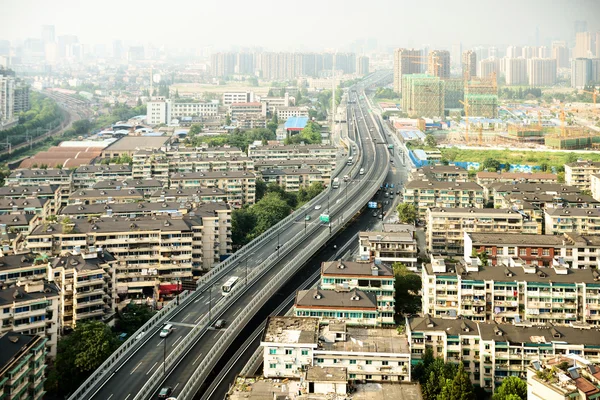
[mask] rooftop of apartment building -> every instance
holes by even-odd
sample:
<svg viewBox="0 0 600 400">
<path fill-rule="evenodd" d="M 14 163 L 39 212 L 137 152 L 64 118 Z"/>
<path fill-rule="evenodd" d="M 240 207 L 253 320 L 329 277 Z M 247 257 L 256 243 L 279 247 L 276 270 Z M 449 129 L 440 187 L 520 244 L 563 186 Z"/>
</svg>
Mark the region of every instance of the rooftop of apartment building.
<svg viewBox="0 0 600 400">
<path fill-rule="evenodd" d="M 174 158 L 178 161 L 199 161 L 222 162 L 244 161 L 248 162 L 253 160 L 248 157 L 236 155 L 230 157 L 220 156 L 210 156 L 207 154 L 200 154 L 199 157 L 192 156 L 178 157 Z"/>
<path fill-rule="evenodd" d="M 261 150 L 290 150 L 326 149 L 336 150 L 335 146 L 320 144 L 299 144 L 291 145 L 275 144 L 270 145 L 258 146 L 251 145 L 248 149 L 256 150 L 260 149 Z"/>
<path fill-rule="evenodd" d="M 23 354 L 23 351 L 30 347 L 34 343 L 39 340 L 42 340 L 40 336 L 27 335 L 12 333 L 8 333 L 0 338 L 0 347 L 2 350 L 0 353 L 0 376 L 4 376 L 9 369 L 14 367 L 13 363 Z"/>
<path fill-rule="evenodd" d="M 93 185 L 92 189 L 105 190 L 115 190 L 131 188 L 133 189 L 138 188 L 162 188 L 164 185 L 164 183 L 156 179 L 137 179 L 115 180 L 103 180 L 98 182 Z"/>
<path fill-rule="evenodd" d="M 74 191 L 70 193 L 69 198 L 72 200 L 77 199 L 100 198 L 109 198 L 107 197 L 116 198 L 136 198 L 143 199 L 143 193 L 137 189 L 127 188 L 121 188 L 108 191 L 101 189 L 79 189 Z"/>
<path fill-rule="evenodd" d="M 600 273 L 594 269 L 573 269 L 561 267 L 552 267 L 544 268 L 532 265 L 516 266 L 509 267 L 504 265 L 494 266 L 479 266 L 475 271 L 475 267 L 468 267 L 464 264 L 458 263 L 453 267 L 447 266 L 444 272 L 436 272 L 431 264 L 427 263 L 423 265 L 428 275 L 452 276 L 453 275 L 462 280 L 506 282 L 530 282 L 554 284 L 561 283 L 575 284 L 576 283 L 597 284 L 600 279 Z"/>
<path fill-rule="evenodd" d="M 432 207 L 427 210 L 431 213 L 459 214 L 469 215 L 471 214 L 481 216 L 513 216 L 517 218 L 522 218 L 521 214 L 511 209 L 480 208 L 471 207 L 455 208 L 448 208 Z"/>
<path fill-rule="evenodd" d="M 153 213 L 170 212 L 174 210 L 180 211 L 184 210 L 191 211 L 191 205 L 187 205 L 177 202 L 138 202 L 134 203 L 101 203 L 82 205 L 76 205 L 78 204 L 64 206 L 59 214 L 64 215 L 75 215 L 102 214 L 113 213 L 117 214 L 128 213 L 138 213 L 142 212 Z"/>
<path fill-rule="evenodd" d="M 573 186 L 555 183 L 530 183 L 526 182 L 514 183 L 507 183 L 497 182 L 489 185 L 488 188 L 497 192 L 503 193 L 504 192 L 518 192 L 525 193 L 542 192 L 553 194 L 576 193 L 580 193 L 581 189 Z"/>
<path fill-rule="evenodd" d="M 571 168 L 578 168 L 576 167 L 583 168 L 590 168 L 588 167 L 600 168 L 600 162 L 595 162 L 584 160 L 579 160 L 577 161 L 572 163 L 568 163 L 564 165 L 567 166 Z"/>
<path fill-rule="evenodd" d="M 272 316 L 267 319 L 266 327 L 261 340 L 261 342 L 291 344 L 316 344 L 318 341 L 319 327 L 319 319 L 310 317 L 276 316 Z"/>
<path fill-rule="evenodd" d="M 40 208 L 44 206 L 48 201 L 48 199 L 32 198 L 18 198 L 14 199 L 8 198 L 0 198 L 0 209 L 7 209 L 16 207 L 17 208 Z"/>
<path fill-rule="evenodd" d="M 528 204 L 534 202 L 557 202 L 559 201 L 574 204 L 572 203 L 583 204 L 599 204 L 600 202 L 589 195 L 578 193 L 559 193 L 561 194 L 523 192 L 519 193 L 511 192 L 504 195 L 504 198 L 510 201 L 522 201 L 524 205 L 530 208 L 536 208 Z"/>
<path fill-rule="evenodd" d="M 43 263 L 48 262 L 41 256 L 37 256 L 31 253 L 24 253 L 26 254 L 10 255 L 4 255 L 0 257 L 0 271 L 7 270 L 12 270 L 17 268 L 26 267 L 40 261 Z"/>
<path fill-rule="evenodd" d="M 409 231 L 386 232 L 382 231 L 360 231 L 359 234 L 359 239 L 368 239 L 370 243 L 384 242 L 388 243 L 391 242 L 398 243 L 413 242 L 415 239 L 413 232 Z"/>
<path fill-rule="evenodd" d="M 432 180 L 414 180 L 409 182 L 405 185 L 405 189 L 426 189 L 449 190 L 483 190 L 482 186 L 474 182 L 452 182 Z"/>
<path fill-rule="evenodd" d="M 476 174 L 477 179 L 501 179 L 514 180 L 518 181 L 523 180 L 537 179 L 540 180 L 557 180 L 557 176 L 556 174 L 540 172 L 501 172 L 503 171 L 495 172 L 481 171 Z"/>
<path fill-rule="evenodd" d="M 301 165 L 331 165 L 332 161 L 331 160 L 307 158 L 308 159 L 284 159 L 286 160 L 278 159 L 273 159 L 257 160 L 254 164 L 256 168 L 263 166 L 268 167 L 274 166 Z"/>
<path fill-rule="evenodd" d="M 273 169 L 269 168 L 264 170 L 260 172 L 263 176 L 271 176 L 294 175 L 318 174 L 321 174 L 321 171 L 315 169 L 305 168 L 301 168 L 279 169 Z"/>
<path fill-rule="evenodd" d="M 567 356 L 558 356 L 531 362 L 528 368 L 528 384 L 531 386 L 535 381 L 549 388 L 554 392 L 560 394 L 565 398 L 578 396 L 578 390 L 588 395 L 600 393 L 600 390 L 595 386 L 600 378 L 600 370 L 598 366 L 590 362 L 585 358 L 570 354 Z M 545 371 L 550 373 L 551 379 L 548 374 L 537 374 L 538 371 Z M 566 369 L 561 369 L 561 364 L 565 365 Z M 529 382 L 532 378 L 534 382 Z"/>
<path fill-rule="evenodd" d="M 384 223 L 382 226 L 382 231 L 387 233 L 396 232 L 407 232 L 412 234 L 412 233 L 416 231 L 416 227 L 412 224 L 392 223 Z"/>
<path fill-rule="evenodd" d="M 26 282 L 23 286 L 11 285 L 5 288 L 0 288 L 0 306 L 9 305 L 17 302 L 26 302 L 51 297 L 58 296 L 59 291 L 55 284 L 42 281 L 37 281 L 35 282 Z"/>
<path fill-rule="evenodd" d="M 33 168 L 31 169 L 18 169 L 10 173 L 9 179 L 24 178 L 36 178 L 41 177 L 51 179 L 49 178 L 67 177 L 73 174 L 72 170 L 54 169 L 37 169 Z"/>
<path fill-rule="evenodd" d="M 28 225 L 36 216 L 32 214 L 4 214 L 0 216 L 0 225 L 4 224 L 8 227 L 15 226 L 21 226 Z"/>
<path fill-rule="evenodd" d="M 377 310 L 377 303 L 376 294 L 369 292 L 365 292 L 357 289 L 353 289 L 348 292 L 340 292 L 332 290 L 308 289 L 310 290 L 301 290 L 296 293 L 295 307 L 314 307 L 326 309 L 352 309 L 373 310 Z"/>
<path fill-rule="evenodd" d="M 258 107 L 262 106 L 262 103 L 260 102 L 241 102 L 237 103 L 233 103 L 229 106 L 234 107 L 246 107 L 253 106 Z"/>
<path fill-rule="evenodd" d="M 101 250 L 96 251 L 98 252 L 88 253 L 84 255 L 80 254 L 77 255 L 71 254 L 55 258 L 52 262 L 52 268 L 76 269 L 79 272 L 96 270 L 98 269 L 102 269 L 104 264 L 111 262 L 116 260 L 111 253 Z"/>
<path fill-rule="evenodd" d="M 253 173 L 244 171 L 205 171 L 201 172 L 177 173 L 171 175 L 171 180 L 184 179 L 208 179 L 231 178 L 239 178 L 243 179 L 248 178 L 255 178 L 255 175 Z"/>
<path fill-rule="evenodd" d="M 477 322 L 464 318 L 449 319 L 426 316 L 408 318 L 407 322 L 411 331 L 438 332 L 442 331 L 449 335 L 479 335 L 482 340 L 508 342 L 512 344 L 525 343 L 541 343 L 564 342 L 568 344 L 577 344 L 599 346 L 600 342 L 599 330 L 590 326 L 581 327 L 557 326 L 550 324 L 543 325 L 519 324 L 501 324 L 486 322 Z"/>
<path fill-rule="evenodd" d="M 346 383 L 348 378 L 347 368 L 341 367 L 309 366 L 306 372 L 305 379 L 310 382 L 338 382 Z"/>
<path fill-rule="evenodd" d="M 172 137 L 164 136 L 124 136 L 104 149 L 105 152 L 124 151 L 134 151 L 144 149 L 157 149 L 162 147 L 169 143 Z"/>
<path fill-rule="evenodd" d="M 438 173 L 459 173 L 468 174 L 467 170 L 461 167 L 454 165 L 435 164 L 433 165 L 429 165 L 425 166 L 415 169 L 415 171 L 420 172 L 424 174 L 433 173 L 433 174 Z"/>
<path fill-rule="evenodd" d="M 187 188 L 176 187 L 168 189 L 160 189 L 152 193 L 150 197 L 153 198 L 164 196 L 174 196 L 178 195 L 185 196 L 192 196 L 196 195 L 200 196 L 215 195 L 224 195 L 226 194 L 225 190 L 218 188 L 213 188 L 199 187 Z"/>
<path fill-rule="evenodd" d="M 409 346 L 405 335 L 401 335 L 394 329 L 367 328 L 348 326 L 343 322 L 337 322 L 337 324 L 321 325 L 319 329 L 319 351 L 326 351 L 372 353 L 389 353 L 406 355 L 410 354 Z M 339 341 L 336 338 L 340 332 L 345 334 L 345 340 Z"/>
<path fill-rule="evenodd" d="M 321 276 L 330 275 L 355 276 L 360 277 L 360 276 L 369 277 L 377 276 L 384 277 L 393 277 L 394 275 L 392 269 L 388 266 L 384 264 L 379 264 L 377 265 L 373 263 L 363 262 L 358 262 L 338 260 L 338 261 L 321 262 Z"/>
<path fill-rule="evenodd" d="M 13 197 L 17 196 L 24 197 L 49 196 L 55 194 L 58 188 L 58 185 L 40 185 L 32 186 L 12 185 L 0 187 L 0 197 Z"/>
<path fill-rule="evenodd" d="M 127 173 L 127 172 L 131 173 L 132 169 L 128 164 L 114 164 L 104 165 L 101 164 L 97 165 L 89 165 L 81 166 L 76 169 L 74 173 L 77 174 L 84 174 L 106 172 L 118 172 Z"/>
<path fill-rule="evenodd" d="M 544 211 L 549 215 L 555 217 L 563 217 L 567 218 L 572 217 L 600 217 L 600 208 L 549 208 Z"/>
<path fill-rule="evenodd" d="M 566 233 L 562 235 L 545 235 L 518 233 L 467 233 L 470 237 L 474 245 L 482 245 L 505 246 L 503 245 L 554 247 L 558 247 L 566 245 L 579 246 L 600 246 L 600 236 L 581 235 L 574 233 Z"/>
</svg>

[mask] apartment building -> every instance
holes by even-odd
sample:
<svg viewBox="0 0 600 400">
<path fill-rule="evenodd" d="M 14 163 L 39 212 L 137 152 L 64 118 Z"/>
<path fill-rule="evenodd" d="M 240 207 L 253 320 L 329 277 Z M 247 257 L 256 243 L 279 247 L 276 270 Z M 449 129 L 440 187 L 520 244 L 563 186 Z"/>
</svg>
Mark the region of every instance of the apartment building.
<svg viewBox="0 0 600 400">
<path fill-rule="evenodd" d="M 60 299 L 57 287 L 52 283 L 48 283 L 41 280 L 36 281 L 28 280 L 19 285 L 7 285 L 3 283 L 0 289 L 0 307 L 2 311 L 0 318 L 0 332 L 9 336 L 13 334 L 20 335 L 37 335 L 44 339 L 50 355 L 55 357 L 59 331 L 59 306 Z"/>
<path fill-rule="evenodd" d="M 304 117 L 309 118 L 309 111 L 308 107 L 304 106 L 283 106 L 275 108 L 275 113 L 279 121 L 285 121 L 291 117 Z"/>
<path fill-rule="evenodd" d="M 43 399 L 46 392 L 44 391 L 46 360 L 47 350 L 45 345 L 46 339 L 42 337 L 34 335 L 14 334 L 8 334 L 0 338 L 0 348 L 2 348 L 2 357 L 0 367 L 0 398 L 8 400 L 19 400 L 26 399 L 39 400 Z"/>
<path fill-rule="evenodd" d="M 600 392 L 600 371 L 598 365 L 577 354 L 567 354 L 554 357 L 549 357 L 529 364 L 526 370 L 527 376 L 527 400 L 555 400 L 584 399 L 596 397 Z"/>
<path fill-rule="evenodd" d="M 542 267 L 549 267 L 555 265 L 560 265 L 567 268 L 580 269 L 587 269 L 600 268 L 600 236 L 580 235 L 576 233 L 567 233 L 560 235 L 489 233 L 465 233 L 465 257 L 471 256 L 474 250 L 478 253 L 485 252 L 489 265 L 497 265 L 506 264 L 508 258 L 521 260 L 525 265 L 536 265 Z"/>
<path fill-rule="evenodd" d="M 245 117 L 250 115 L 265 118 L 267 114 L 267 104 L 260 102 L 248 102 L 246 103 L 234 103 L 230 105 L 230 116 L 233 121 L 239 117 Z"/>
<path fill-rule="evenodd" d="M 359 256 L 363 259 L 371 261 L 378 260 L 382 262 L 391 264 L 397 262 L 404 264 L 411 270 L 416 271 L 418 267 L 417 262 L 418 252 L 417 241 L 413 231 L 386 232 L 384 231 L 361 231 L 359 234 Z"/>
<path fill-rule="evenodd" d="M 428 251 L 435 254 L 456 255 L 463 253 L 464 243 L 464 232 L 470 232 L 537 233 L 537 223 L 527 221 L 523 215 L 515 211 L 508 209 L 458 208 L 430 208 L 426 213 L 427 228 L 426 234 Z"/>
<path fill-rule="evenodd" d="M 387 321 L 394 316 L 395 306 L 395 297 L 394 274 L 391 268 L 384 264 L 378 264 L 367 262 L 340 261 L 321 262 L 321 289 L 326 290 L 333 290 L 339 292 L 349 292 L 355 289 L 369 293 L 375 294 L 377 302 L 377 307 L 381 317 Z"/>
<path fill-rule="evenodd" d="M 254 102 L 254 92 L 224 92 L 223 95 L 223 105 L 228 106 L 235 103 L 243 103 Z"/>
<path fill-rule="evenodd" d="M 329 159 L 261 159 L 254 162 L 254 167 L 258 172 L 269 169 L 313 169 L 319 170 L 322 174 L 328 178 L 331 178 L 331 173 L 335 168 L 336 164 L 335 160 Z"/>
<path fill-rule="evenodd" d="M 85 205 L 69 205 L 62 208 L 59 215 L 63 217 L 68 217 L 72 219 L 83 219 L 113 217 L 122 217 L 135 218 L 149 216 L 161 216 L 168 215 L 179 216 L 187 214 L 192 208 L 191 204 L 164 201 L 162 202 L 117 203 L 109 204 L 104 204 L 100 203 Z"/>
<path fill-rule="evenodd" d="M 406 184 L 403 189 L 403 203 L 413 204 L 418 210 L 421 216 L 425 216 L 428 209 L 433 208 L 466 208 L 470 207 L 482 209 L 485 205 L 483 188 L 478 184 L 471 182 L 450 182 L 423 180 L 415 180 Z"/>
<path fill-rule="evenodd" d="M 18 169 L 12 172 L 6 180 L 7 185 L 31 186 L 46 185 L 55 185 L 70 186 L 72 182 L 72 171 L 60 169 L 50 169 Z"/>
<path fill-rule="evenodd" d="M 189 158 L 182 158 L 170 161 L 169 168 L 170 173 L 186 173 L 193 172 L 216 171 L 254 171 L 254 161 L 247 157 L 209 157 L 199 158 L 191 157 Z"/>
<path fill-rule="evenodd" d="M 29 214 L 38 216 L 44 218 L 51 214 L 52 206 L 51 208 L 52 202 L 45 198 L 18 198 L 14 199 L 10 198 L 0 198 L 0 215 L 16 213 L 21 214 Z"/>
<path fill-rule="evenodd" d="M 126 189 L 134 189 L 139 191 L 146 197 L 157 190 L 166 186 L 166 182 L 156 179 L 149 178 L 143 179 L 132 179 L 130 178 L 125 180 L 107 180 L 101 181 L 93 185 L 91 189 L 108 191 Z"/>
<path fill-rule="evenodd" d="M 293 159 L 317 159 L 336 160 L 338 151 L 335 146 L 323 145 L 319 144 L 307 145 L 298 144 L 300 145 L 268 145 L 262 146 L 250 145 L 248 149 L 248 156 L 254 160 L 274 160 L 278 159 L 282 160 Z"/>
<path fill-rule="evenodd" d="M 447 319 L 435 318 L 427 316 L 407 319 L 406 328 L 413 362 L 419 360 L 427 347 L 433 348 L 434 354 L 441 357 L 446 361 L 457 363 L 462 362 L 473 383 L 491 391 L 500 385 L 507 376 L 523 376 L 531 362 L 569 354 L 582 355 L 594 363 L 600 361 L 599 351 L 600 337 L 596 329 L 548 325 L 536 326 L 529 324 L 515 324 L 476 323 L 463 319 Z"/>
<path fill-rule="evenodd" d="M 187 188 L 217 188 L 226 191 L 227 202 L 233 206 L 240 207 L 245 204 L 254 204 L 255 200 L 255 185 L 256 177 L 252 172 L 234 171 L 225 172 L 213 171 L 206 172 L 178 173 L 172 175 L 170 181 L 170 187 Z"/>
<path fill-rule="evenodd" d="M 492 172 L 482 171 L 477 173 L 476 180 L 479 185 L 486 186 L 497 183 L 513 184 L 514 183 L 557 183 L 557 175 L 552 173 L 538 172 L 523 173 L 519 172 Z"/>
<path fill-rule="evenodd" d="M 326 187 L 330 185 L 330 180 L 322 175 L 322 174 L 319 170 L 304 168 L 297 169 L 264 169 L 257 174 L 267 183 L 274 183 L 280 185 L 287 191 L 297 191 L 301 188 L 305 188 L 318 181 Z"/>
<path fill-rule="evenodd" d="M 162 124 L 169 124 L 171 119 L 169 103 L 164 99 L 155 99 L 146 103 L 147 111 L 146 119 L 146 123 L 152 126 Z"/>
<path fill-rule="evenodd" d="M 535 324 L 550 323 L 564 325 L 583 323 L 591 325 L 598 325 L 599 313 L 599 281 L 600 275 L 596 270 L 586 269 L 567 269 L 564 265 L 556 264 L 549 268 L 541 268 L 535 265 L 528 265 L 521 261 L 508 258 L 506 264 L 499 266 L 480 266 L 480 260 L 465 256 L 465 261 L 452 266 L 446 265 L 443 259 L 434 257 L 431 263 L 424 265 L 422 274 L 423 286 L 423 312 L 436 317 L 454 318 L 461 316 L 478 321 L 502 323 L 514 323 L 527 322 Z"/>
<path fill-rule="evenodd" d="M 110 180 L 124 180 L 132 177 L 132 167 L 126 164 L 113 164 L 109 165 L 87 165 L 78 167 L 73 173 L 72 178 L 74 188 L 90 188 L 99 181 Z"/>
<path fill-rule="evenodd" d="M 74 329 L 81 322 L 97 320 L 105 321 L 112 317 L 116 311 L 117 303 L 115 273 L 115 258 L 109 253 L 103 250 L 92 249 L 96 250 L 77 254 L 70 254 L 57 257 L 50 262 L 48 273 L 49 280 L 57 286 L 59 295 L 59 324 L 62 329 Z"/>
<path fill-rule="evenodd" d="M 559 234 L 575 232 L 584 235 L 596 235 L 600 234 L 600 209 L 596 208 L 553 208 L 544 210 L 545 234 Z"/>
<path fill-rule="evenodd" d="M 573 194 L 581 195 L 581 189 L 574 186 L 570 186 L 561 184 L 541 183 L 515 183 L 511 184 L 501 183 L 493 183 L 486 187 L 486 198 L 493 202 L 495 206 L 500 205 L 504 197 L 509 194 L 530 194 L 532 195 L 547 194 L 553 195 L 557 197 Z"/>
<path fill-rule="evenodd" d="M 144 200 L 144 195 L 140 190 L 127 188 L 128 189 L 123 188 L 119 189 L 110 190 L 90 189 L 79 189 L 72 192 L 68 196 L 67 204 L 71 205 L 74 204 L 78 205 L 97 204 L 128 203 L 139 202 Z"/>
<path fill-rule="evenodd" d="M 207 202 L 226 202 L 226 191 L 218 188 L 207 188 L 203 187 L 197 188 L 189 188 L 173 187 L 173 188 L 157 190 L 157 191 L 150 195 L 148 200 L 151 202 L 163 203 L 164 202 L 191 203 L 194 205 Z"/>
<path fill-rule="evenodd" d="M 410 382 L 410 355 L 408 343 L 405 336 L 398 335 L 395 330 L 351 327 L 342 322 L 333 322 L 326 325 L 321 323 L 318 318 L 302 317 L 273 316 L 268 318 L 261 342 L 263 349 L 264 368 L 263 373 L 266 378 L 304 378 L 304 372 L 312 367 L 334 368 L 347 368 L 347 380 L 364 380 L 372 382 Z"/>
<path fill-rule="evenodd" d="M 170 99 L 156 99 L 147 102 L 147 109 L 146 122 L 150 125 L 169 124 L 175 119 L 186 117 L 213 118 L 219 116 L 219 101 L 215 100 L 207 102 L 194 101 L 190 102 L 185 102 L 173 101 Z"/>
<path fill-rule="evenodd" d="M 565 184 L 576 187 L 582 190 L 591 190 L 591 176 L 600 173 L 600 162 L 582 161 L 578 161 L 573 163 L 564 164 L 565 174 Z"/>
<path fill-rule="evenodd" d="M 410 181 L 417 180 L 421 180 L 424 178 L 430 181 L 457 182 L 468 182 L 469 178 L 468 170 L 454 165 L 433 164 L 435 165 L 429 165 L 418 168 L 413 168 L 410 172 L 409 179 Z"/>
<path fill-rule="evenodd" d="M 552 86 L 556 83 L 557 75 L 557 60 L 549 58 L 532 58 L 527 60 L 527 70 L 529 85 L 533 87 L 548 86 Z"/>
</svg>

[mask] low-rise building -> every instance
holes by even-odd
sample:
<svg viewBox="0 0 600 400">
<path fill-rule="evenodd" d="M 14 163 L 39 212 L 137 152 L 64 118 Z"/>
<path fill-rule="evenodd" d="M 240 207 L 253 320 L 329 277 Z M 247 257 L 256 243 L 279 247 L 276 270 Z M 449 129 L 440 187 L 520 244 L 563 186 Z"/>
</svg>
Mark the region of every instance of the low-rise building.
<svg viewBox="0 0 600 400">
<path fill-rule="evenodd" d="M 527 368 L 527 400 L 566 400 L 575 399 L 580 400 L 597 397 L 600 392 L 600 370 L 598 365 L 577 354 L 568 354 L 560 356 L 551 357 L 531 362 Z"/>
<path fill-rule="evenodd" d="M 144 179 L 130 179 L 123 180 L 105 180 L 98 182 L 92 186 L 92 189 L 108 191 L 126 189 L 133 189 L 138 190 L 145 196 L 147 196 L 159 189 L 161 189 L 166 186 L 166 182 L 161 181 L 157 179 L 148 178 Z"/>
<path fill-rule="evenodd" d="M 482 171 L 477 173 L 476 178 L 478 184 L 485 186 L 496 183 L 504 183 L 508 184 L 513 183 L 557 183 L 558 179 L 556 174 L 541 172 L 531 172 L 527 173 L 517 172 L 502 172 L 504 171 L 494 172 Z"/>
<path fill-rule="evenodd" d="M 403 189 L 403 203 L 412 204 L 418 209 L 420 215 L 424 216 L 429 208 L 437 207 L 446 208 L 467 208 L 465 207 L 483 208 L 485 204 L 484 197 L 484 189 L 479 185 L 472 182 L 451 182 L 424 180 L 418 180 L 407 183 Z"/>
<path fill-rule="evenodd" d="M 37 216 L 44 219 L 51 214 L 52 206 L 52 201 L 45 198 L 37 198 L 18 198 L 14 199 L 10 198 L 0 198 L 0 215 L 17 213 L 22 214 L 29 214 Z"/>
<path fill-rule="evenodd" d="M 2 355 L 0 358 L 0 398 L 8 400 L 19 399 L 26 399 L 39 400 L 43 399 L 45 394 L 44 385 L 46 378 L 45 371 L 47 350 L 45 344 L 47 339 L 40 336 L 19 334 L 8 334 L 0 338 L 0 347 L 2 350 Z"/>
<path fill-rule="evenodd" d="M 361 231 L 359 234 L 359 256 L 363 259 L 367 259 L 371 261 L 378 260 L 385 263 L 393 263 L 398 262 L 404 264 L 411 270 L 416 271 L 418 267 L 417 263 L 418 251 L 416 238 L 413 231 L 401 231 L 397 232 L 377 231 Z"/>
<path fill-rule="evenodd" d="M 434 164 L 412 169 L 410 172 L 409 181 L 420 180 L 424 178 L 431 181 L 438 180 L 436 181 L 451 182 L 467 182 L 469 179 L 469 174 L 466 169 L 453 165 Z"/>
<path fill-rule="evenodd" d="M 545 183 L 524 183 L 508 184 L 500 182 L 501 183 L 494 183 L 486 186 L 486 199 L 493 202 L 496 205 L 501 203 L 503 198 L 508 195 L 520 194 L 539 195 L 545 194 L 560 197 L 568 195 L 581 195 L 581 189 L 574 186 L 570 186 L 561 184 Z"/>
<path fill-rule="evenodd" d="M 464 245 L 464 232 L 517 233 L 537 233 L 537 223 L 528 221 L 521 213 L 508 209 L 454 208 L 432 208 L 427 211 L 426 219 L 427 223 L 426 239 L 428 252 L 438 254 L 457 255 L 463 253 Z"/>
<path fill-rule="evenodd" d="M 336 160 L 338 149 L 334 146 L 315 144 L 306 145 L 302 144 L 297 145 L 261 145 L 263 146 L 251 145 L 248 148 L 248 157 L 249 157 L 256 161 L 269 159 L 273 160 L 278 159 L 284 160 L 289 159 L 319 159 Z"/>
<path fill-rule="evenodd" d="M 182 173 L 172 174 L 170 182 L 170 187 L 187 188 L 216 188 L 224 190 L 226 193 L 228 203 L 234 206 L 240 207 L 245 204 L 253 204 L 255 201 L 255 185 L 256 177 L 252 172 L 236 171 L 223 172 L 213 171 L 206 172 Z"/>
<path fill-rule="evenodd" d="M 55 356 L 59 332 L 59 321 L 60 299 L 56 285 L 39 280 L 40 281 L 26 281 L 21 285 L 3 285 L 0 289 L 0 308 L 2 312 L 0 319 L 0 332 L 10 334 L 37 335 L 47 340 L 45 343 L 51 356 Z"/>
<path fill-rule="evenodd" d="M 600 234 L 600 209 L 596 208 L 553 208 L 544 210 L 545 234 L 559 234 L 575 232 L 584 235 L 596 235 Z"/>
<path fill-rule="evenodd" d="M 12 172 L 6 180 L 6 185 L 32 186 L 45 185 L 55 185 L 70 186 L 72 182 L 72 171 L 68 170 L 47 168 L 49 169 L 37 169 L 33 168 L 31 169 L 18 169 Z"/>
<path fill-rule="evenodd" d="M 92 204 L 75 204 L 63 207 L 59 215 L 75 219 L 101 218 L 108 217 L 120 217 L 135 218 L 147 216 L 154 216 L 167 215 L 180 216 L 188 213 L 191 209 L 192 205 L 183 203 L 162 201 L 164 202 L 113 203 L 109 204 L 98 203 Z"/>
<path fill-rule="evenodd" d="M 274 183 L 279 185 L 287 191 L 297 191 L 301 188 L 306 188 L 315 182 L 319 182 L 325 186 L 329 186 L 330 181 L 322 175 L 321 171 L 317 170 L 300 168 L 301 169 L 266 169 L 259 172 L 260 175 L 265 182 L 266 183 Z"/>
<path fill-rule="evenodd" d="M 108 180 L 124 180 L 132 177 L 132 167 L 126 164 L 115 164 L 105 165 L 99 164 L 101 165 L 87 165 L 78 167 L 73 173 L 72 179 L 74 188 L 90 188 L 99 181 Z"/>
<path fill-rule="evenodd" d="M 259 102 L 248 102 L 244 103 L 232 103 L 230 106 L 230 116 L 232 120 L 234 120 L 241 116 L 246 117 L 250 115 L 258 117 L 266 117 L 267 111 L 266 104 Z"/>
<path fill-rule="evenodd" d="M 568 185 L 577 187 L 582 190 L 590 190 L 590 180 L 591 176 L 600 173 L 600 162 L 582 161 L 578 161 L 573 163 L 564 164 L 565 174 L 565 183 Z"/>
<path fill-rule="evenodd" d="M 285 121 L 289 118 L 294 117 L 302 117 L 309 118 L 309 111 L 308 107 L 304 106 L 281 106 L 274 109 L 279 121 Z"/>
<path fill-rule="evenodd" d="M 190 188 L 175 187 L 167 189 L 161 189 L 156 191 L 149 196 L 149 201 L 161 203 L 166 202 L 189 203 L 195 205 L 206 202 L 226 202 L 227 196 L 225 190 L 218 188 L 194 187 Z"/>
<path fill-rule="evenodd" d="M 413 362 L 417 362 L 427 347 L 433 348 L 434 355 L 443 357 L 445 361 L 457 363 L 462 362 L 473 383 L 491 391 L 500 386 L 507 376 L 524 376 L 531 362 L 568 354 L 581 355 L 596 363 L 600 360 L 600 336 L 598 330 L 594 328 L 558 326 L 550 324 L 539 326 L 521 323 L 515 324 L 477 323 L 462 319 L 448 319 L 434 318 L 427 316 L 407 319 L 406 330 L 410 345 Z"/>
<path fill-rule="evenodd" d="M 324 290 L 333 290 L 339 292 L 348 292 L 354 289 L 358 289 L 365 292 L 373 293 L 376 295 L 377 307 L 381 317 L 386 319 L 386 321 L 393 317 L 395 310 L 395 297 L 394 274 L 391 268 L 384 264 L 377 264 L 365 262 L 340 261 L 323 262 L 321 265 L 321 283 L 320 287 Z"/>
<path fill-rule="evenodd" d="M 261 342 L 263 348 L 264 370 L 264 377 L 297 378 L 305 377 L 304 372 L 313 368 L 343 368 L 347 370 L 347 379 L 351 381 L 362 380 L 384 382 L 410 382 L 410 354 L 406 336 L 397 334 L 396 330 L 352 327 L 343 322 L 320 323 L 319 318 L 303 317 L 269 317 Z"/>
<path fill-rule="evenodd" d="M 72 205 L 102 204 L 123 203 L 130 203 L 139 202 L 144 200 L 144 194 L 140 191 L 136 189 L 124 188 L 119 189 L 110 190 L 90 189 L 79 189 L 74 191 L 69 194 L 67 204 Z"/>
</svg>

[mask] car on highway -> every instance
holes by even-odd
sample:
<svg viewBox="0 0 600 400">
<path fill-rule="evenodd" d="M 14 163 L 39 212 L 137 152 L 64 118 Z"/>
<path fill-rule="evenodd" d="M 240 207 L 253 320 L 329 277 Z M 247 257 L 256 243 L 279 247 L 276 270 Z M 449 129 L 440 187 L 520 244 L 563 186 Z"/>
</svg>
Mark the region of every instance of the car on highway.
<svg viewBox="0 0 600 400">
<path fill-rule="evenodd" d="M 223 319 L 218 319 L 214 325 L 214 328 L 217 329 L 221 329 L 225 327 L 226 323 L 227 322 Z"/>
<path fill-rule="evenodd" d="M 389 203 L 390 202 L 386 200 L 385 202 L 384 200 L 384 205 L 388 205 Z"/>
<path fill-rule="evenodd" d="M 313 208 L 316 210 L 320 210 L 322 206 L 321 205 L 317 205 Z"/>
<path fill-rule="evenodd" d="M 311 217 L 310 215 L 306 215 L 305 217 L 305 221 L 310 221 Z"/>
<path fill-rule="evenodd" d="M 171 324 L 168 324 L 164 325 L 160 332 L 159 336 L 162 338 L 165 338 L 171 334 L 174 329 L 173 325 Z"/>
<path fill-rule="evenodd" d="M 373 217 L 377 217 L 378 216 L 378 212 L 376 211 L 373 212 Z"/>
<path fill-rule="evenodd" d="M 169 398 L 173 390 L 172 387 L 165 387 L 161 388 L 158 395 L 158 399 L 165 399 Z"/>
</svg>

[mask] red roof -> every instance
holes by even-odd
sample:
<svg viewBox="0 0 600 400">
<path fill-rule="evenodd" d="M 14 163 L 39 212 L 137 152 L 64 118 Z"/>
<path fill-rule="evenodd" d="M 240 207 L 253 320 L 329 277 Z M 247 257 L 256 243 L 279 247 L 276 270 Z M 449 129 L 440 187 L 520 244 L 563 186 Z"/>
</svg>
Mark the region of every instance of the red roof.
<svg viewBox="0 0 600 400">
<path fill-rule="evenodd" d="M 232 103 L 231 106 L 262 106 L 262 103 L 258 102 L 247 102 L 243 103 Z"/>
</svg>

